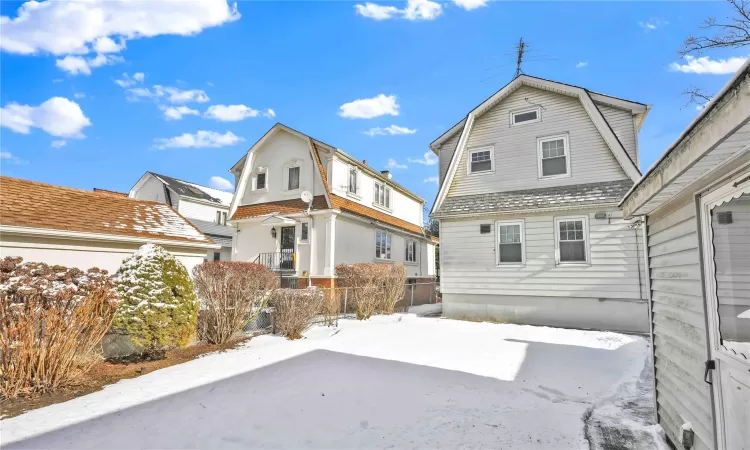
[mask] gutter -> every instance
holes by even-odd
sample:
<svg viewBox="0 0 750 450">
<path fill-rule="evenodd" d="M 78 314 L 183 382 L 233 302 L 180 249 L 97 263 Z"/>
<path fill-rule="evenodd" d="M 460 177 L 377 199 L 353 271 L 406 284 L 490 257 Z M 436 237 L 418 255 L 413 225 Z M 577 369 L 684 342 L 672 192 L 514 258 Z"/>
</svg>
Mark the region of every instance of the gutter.
<svg viewBox="0 0 750 450">
<path fill-rule="evenodd" d="M 541 214 L 551 212 L 591 209 L 604 208 L 618 208 L 617 203 L 607 203 L 603 204 L 577 205 L 549 208 L 538 208 L 540 209 L 529 208 L 513 210 L 495 211 L 488 211 L 452 214 L 431 214 L 429 218 L 438 219 L 442 219 L 482 217 L 493 216 L 513 215 L 535 213 L 539 213 Z"/>
<path fill-rule="evenodd" d="M 28 227 L 24 227 L 5 225 L 0 225 L 0 234 L 7 233 L 35 236 L 50 237 L 84 240 L 93 240 L 113 242 L 140 243 L 146 244 L 148 243 L 181 247 L 185 247 L 207 249 L 220 249 L 221 245 L 211 242 L 192 242 L 185 240 L 177 240 L 141 237 L 84 232 Z"/>
</svg>

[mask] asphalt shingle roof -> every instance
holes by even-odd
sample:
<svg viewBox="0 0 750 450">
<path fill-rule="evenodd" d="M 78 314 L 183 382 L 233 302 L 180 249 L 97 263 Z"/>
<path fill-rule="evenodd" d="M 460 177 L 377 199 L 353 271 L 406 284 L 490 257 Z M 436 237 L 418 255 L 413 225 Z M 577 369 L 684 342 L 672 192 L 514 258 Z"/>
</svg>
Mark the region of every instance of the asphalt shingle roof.
<svg viewBox="0 0 750 450">
<path fill-rule="evenodd" d="M 534 189 L 449 197 L 445 199 L 440 209 L 436 212 L 436 216 L 487 213 L 496 213 L 521 211 L 550 208 L 578 207 L 610 204 L 617 205 L 620 200 L 628 191 L 633 184 L 632 180 L 618 180 L 606 182 L 561 186 Z"/>
<path fill-rule="evenodd" d="M 231 193 L 227 193 L 203 186 L 176 179 L 165 175 L 157 174 L 152 172 L 150 173 L 163 181 L 171 189 L 182 196 L 211 202 L 222 205 L 227 206 L 231 203 Z"/>
</svg>

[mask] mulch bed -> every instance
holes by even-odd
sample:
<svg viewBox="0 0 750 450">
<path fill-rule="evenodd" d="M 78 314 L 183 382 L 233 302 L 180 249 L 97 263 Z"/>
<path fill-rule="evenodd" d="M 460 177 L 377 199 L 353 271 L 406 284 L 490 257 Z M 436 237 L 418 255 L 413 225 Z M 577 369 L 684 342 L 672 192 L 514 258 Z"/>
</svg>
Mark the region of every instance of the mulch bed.
<svg viewBox="0 0 750 450">
<path fill-rule="evenodd" d="M 202 343 L 181 349 L 176 349 L 167 351 L 164 359 L 126 363 L 115 363 L 104 361 L 95 364 L 82 382 L 78 384 L 64 388 L 52 393 L 24 395 L 12 400 L 0 400 L 0 417 L 7 418 L 19 415 L 27 411 L 62 402 L 100 390 L 105 386 L 123 379 L 133 378 L 160 369 L 189 361 L 207 353 L 232 349 L 247 340 L 247 338 L 240 338 L 221 345 L 214 345 Z"/>
</svg>

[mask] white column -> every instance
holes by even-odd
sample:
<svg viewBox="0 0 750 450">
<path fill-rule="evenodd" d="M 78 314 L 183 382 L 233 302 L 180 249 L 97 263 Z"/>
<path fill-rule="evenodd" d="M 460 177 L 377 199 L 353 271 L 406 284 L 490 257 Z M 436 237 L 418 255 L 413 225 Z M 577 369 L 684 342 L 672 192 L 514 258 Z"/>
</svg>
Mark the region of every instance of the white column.
<svg viewBox="0 0 750 450">
<path fill-rule="evenodd" d="M 335 235 L 336 215 L 332 214 L 331 216 L 325 219 L 326 238 L 323 246 L 325 253 L 325 259 L 324 276 L 334 276 L 335 270 Z"/>
</svg>

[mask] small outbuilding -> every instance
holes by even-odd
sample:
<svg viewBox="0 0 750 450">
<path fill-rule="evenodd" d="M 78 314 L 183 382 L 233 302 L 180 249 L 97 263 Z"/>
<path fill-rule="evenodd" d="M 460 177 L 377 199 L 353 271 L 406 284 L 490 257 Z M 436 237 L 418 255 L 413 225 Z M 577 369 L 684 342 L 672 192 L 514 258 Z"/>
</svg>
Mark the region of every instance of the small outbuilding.
<svg viewBox="0 0 750 450">
<path fill-rule="evenodd" d="M 648 256 L 649 312 L 654 364 L 657 420 L 677 449 L 730 450 L 750 449 L 750 69 L 747 62 L 702 111 L 676 141 L 634 186 L 621 202 L 625 218 L 639 218 L 643 224 Z"/>
<path fill-rule="evenodd" d="M 83 270 L 94 267 L 105 269 L 112 273 L 118 269 L 124 259 L 146 243 L 158 244 L 171 253 L 191 271 L 194 266 L 203 263 L 207 250 L 221 248 L 168 205 L 157 202 L 110 195 L 7 177 L 0 177 L 0 259 L 9 256 L 21 256 L 25 260 L 76 267 Z"/>
</svg>

